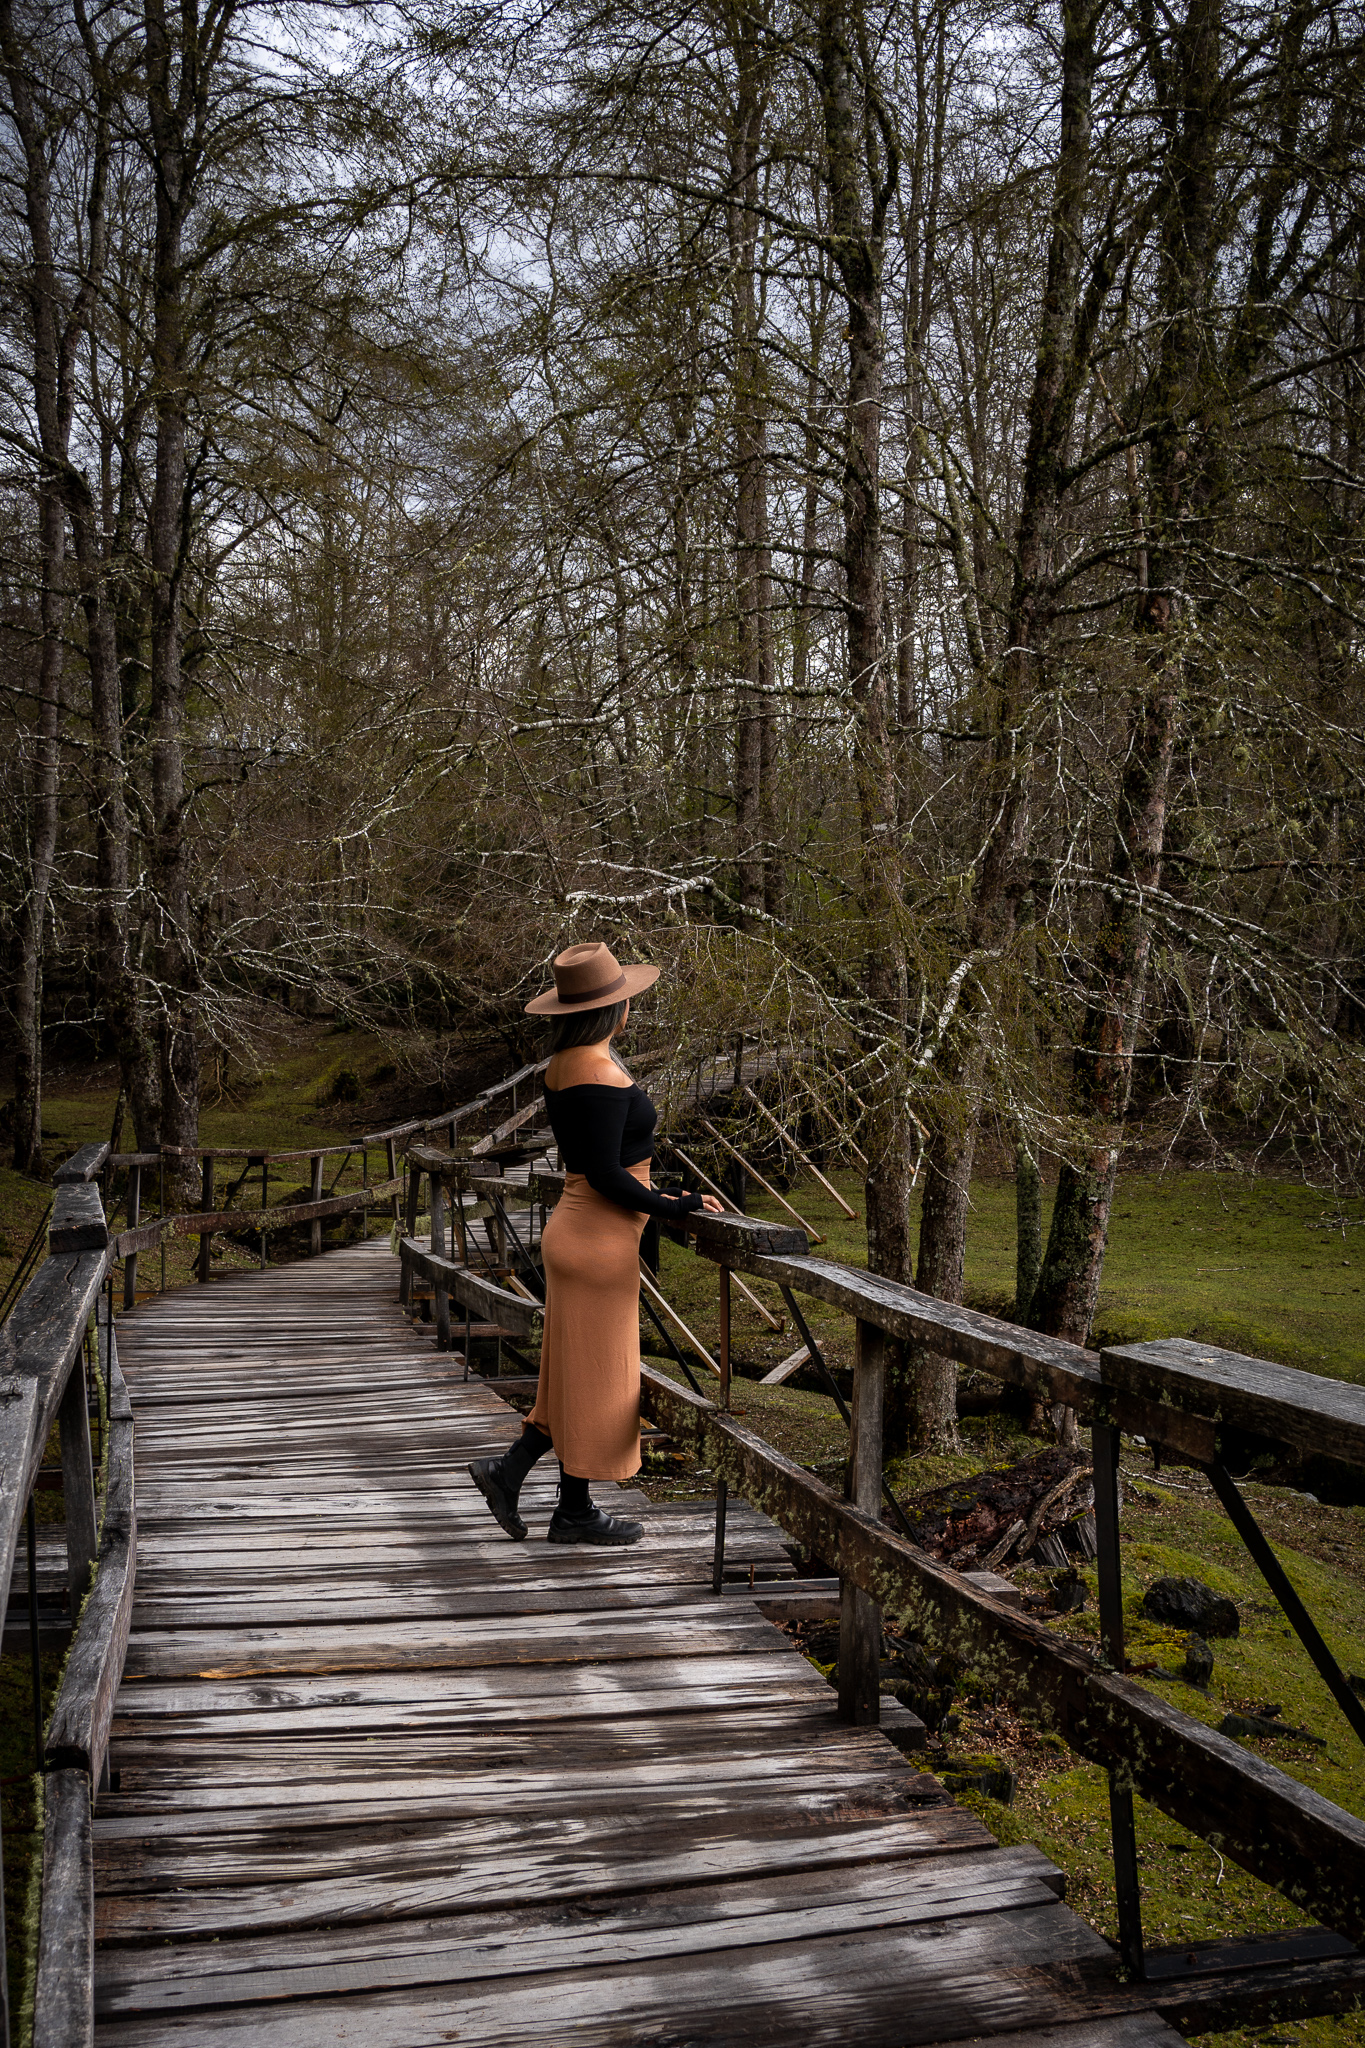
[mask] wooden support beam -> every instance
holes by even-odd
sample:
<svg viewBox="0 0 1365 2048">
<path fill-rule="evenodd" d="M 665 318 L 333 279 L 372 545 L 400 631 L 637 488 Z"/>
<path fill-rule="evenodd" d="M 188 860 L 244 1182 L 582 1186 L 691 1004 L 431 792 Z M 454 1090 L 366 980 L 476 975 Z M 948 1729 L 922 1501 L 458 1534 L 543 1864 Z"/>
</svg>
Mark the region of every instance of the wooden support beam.
<svg viewBox="0 0 1365 2048">
<path fill-rule="evenodd" d="M 727 1138 L 704 1116 L 699 1121 L 712 1138 L 731 1154 L 738 1163 L 783 1210 L 813 1243 L 824 1243 L 824 1237 L 798 1213 L 791 1204 L 777 1192 Z"/>
<path fill-rule="evenodd" d="M 847 1497 L 858 1509 L 876 1518 L 881 1502 L 884 1394 L 886 1375 L 886 1338 L 873 1324 L 857 1323 Z M 840 1718 L 856 1725 L 876 1725 L 880 1717 L 879 1665 L 882 1622 L 881 1607 L 852 1577 L 841 1580 L 838 1686 Z"/>
<path fill-rule="evenodd" d="M 705 1187 L 707 1191 L 720 1201 L 728 1214 L 740 1217 L 743 1213 L 724 1189 L 708 1176 L 700 1166 L 672 1140 L 664 1138 L 660 1140 Z"/>
<path fill-rule="evenodd" d="M 850 1221 L 858 1221 L 857 1213 L 823 1174 L 791 1135 L 767 1107 L 753 1089 L 746 1084 L 742 1091 L 754 1105 L 812 1175 L 831 1197 Z"/>
<path fill-rule="evenodd" d="M 198 1278 L 201 1283 L 208 1283 L 211 1271 L 211 1234 L 214 1226 L 211 1222 L 199 1228 L 200 1246 L 198 1257 Z M 202 1170 L 200 1210 L 206 1215 L 211 1214 L 213 1207 L 215 1162 L 211 1155 L 203 1159 Z"/>
<path fill-rule="evenodd" d="M 136 1234 L 140 1222 L 142 1165 L 141 1161 L 135 1161 L 129 1168 L 126 1214 L 130 1234 Z M 123 1306 L 125 1310 L 132 1309 L 136 1303 L 138 1249 L 131 1248 L 123 1254 L 125 1263 L 124 1270 Z"/>
<path fill-rule="evenodd" d="M 540 1305 L 524 1301 L 510 1291 L 447 1259 L 435 1258 L 425 1247 L 405 1237 L 400 1244 L 400 1255 L 409 1264 L 414 1275 L 436 1283 L 438 1271 L 450 1295 L 486 1320 L 507 1330 L 515 1337 L 528 1338 L 537 1335 L 544 1315 Z"/>
<path fill-rule="evenodd" d="M 323 1154 L 315 1154 L 311 1163 L 310 1204 L 320 1204 L 323 1198 L 322 1192 L 324 1164 Z M 312 1219 L 310 1235 L 310 1251 L 313 1256 L 320 1256 L 323 1246 L 322 1217 L 317 1216 Z"/>
<path fill-rule="evenodd" d="M 640 1267 L 642 1288 L 658 1308 L 684 1336 L 688 1343 L 702 1360 L 717 1377 L 723 1378 L 722 1368 L 656 1286 L 641 1260 Z"/>
<path fill-rule="evenodd" d="M 647 1366 L 642 1375 L 643 1404 L 651 1420 L 694 1451 L 736 1490 L 878 1603 L 893 1622 L 911 1629 L 940 1652 L 954 1655 L 977 1682 L 1027 1702 L 1044 1724 L 1087 1760 L 1121 1773 L 1125 1782 L 1165 1812 L 1349 1940 L 1365 1938 L 1365 1824 L 1132 1681 L 1104 1668 L 1089 1649 L 1049 1634 L 1044 1625 L 995 1601 L 788 1460 L 737 1421 Z"/>
<path fill-rule="evenodd" d="M 58 1412 L 71 1617 L 73 1625 L 89 1588 L 98 1551 L 97 1512 L 87 1402 L 83 1344 L 78 1346 L 60 1401 Z"/>
</svg>

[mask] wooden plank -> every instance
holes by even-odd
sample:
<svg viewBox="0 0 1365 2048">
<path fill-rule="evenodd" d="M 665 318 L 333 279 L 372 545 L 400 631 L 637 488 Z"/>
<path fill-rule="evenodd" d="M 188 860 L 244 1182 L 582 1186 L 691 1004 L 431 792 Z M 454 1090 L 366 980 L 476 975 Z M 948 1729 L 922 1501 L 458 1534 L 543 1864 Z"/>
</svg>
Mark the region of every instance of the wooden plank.
<svg viewBox="0 0 1365 2048">
<path fill-rule="evenodd" d="M 531 1338 L 538 1333 L 543 1311 L 508 1290 L 452 1261 L 435 1257 L 414 1240 L 406 1237 L 400 1241 L 401 1256 L 413 1272 L 435 1284 L 439 1280 L 456 1300 L 523 1338 Z"/>
<path fill-rule="evenodd" d="M 110 1953 L 101 1959 L 97 2009 L 101 2016 L 130 2012 L 202 2010 L 221 2005 L 593 1969 L 692 1954 L 734 1955 L 755 1944 L 796 1943 L 879 1927 L 937 1927 L 957 1917 L 1056 1904 L 1050 1866 L 1037 1850 L 996 1851 L 925 1874 L 911 1891 L 897 1869 L 882 1864 L 832 1875 L 824 1872 L 660 1893 L 588 1916 L 485 1911 L 393 1929 L 345 1928 L 338 1940 L 299 1935 L 284 1943 L 249 1939 L 209 1953 L 202 1945 L 163 1951 L 153 1957 L 154 1975 L 137 1959 Z"/>
<path fill-rule="evenodd" d="M 110 1146 L 107 1141 L 89 1143 L 80 1147 L 54 1172 L 53 1181 L 58 1188 L 94 1181 L 110 1157 Z"/>
<path fill-rule="evenodd" d="M 1147 1343 L 1105 1348 L 1099 1356 L 1102 1382 L 1142 1399 L 1178 1410 L 1214 1425 L 1225 1424 L 1288 1444 L 1302 1453 L 1345 1465 L 1365 1466 L 1365 1387 L 1270 1363 L 1187 1338 L 1170 1338 Z"/>
<path fill-rule="evenodd" d="M 104 1512 L 94 1588 L 80 1616 L 47 1731 L 45 1755 L 49 1770 L 80 1769 L 95 1786 L 102 1778 L 116 1691 L 122 1674 L 132 1612 L 137 1545 L 133 1468 L 133 1424 L 131 1411 L 116 1352 L 110 1362 L 109 1440 Z"/>
<path fill-rule="evenodd" d="M 955 1657 L 983 1683 L 1024 1699 L 1078 1754 L 1119 1772 L 1125 1783 L 1265 1881 L 1276 1885 L 1326 1925 L 1358 1942 L 1365 1934 L 1365 1824 L 1124 1677 L 1096 1667 L 1090 1654 L 998 1603 L 860 1510 L 839 1500 L 829 1488 L 706 1402 L 645 1367 L 641 1385 L 646 1411 L 680 1443 L 692 1443 L 716 1473 L 883 1606 L 890 1617 Z"/>
<path fill-rule="evenodd" d="M 44 1830 L 42 1884 L 32 2048 L 82 2048 L 93 2041 L 94 1894 L 89 1777 L 75 1769 L 50 1772 L 44 1779 Z"/>
<path fill-rule="evenodd" d="M 48 1236 L 49 1254 L 101 1250 L 108 1245 L 109 1235 L 99 1188 L 82 1180 L 57 1186 Z"/>
<path fill-rule="evenodd" d="M 635 2048 L 662 2040 L 717 2044 L 754 2040 L 904 2048 L 942 2033 L 946 2020 L 958 2039 L 969 2040 L 1031 2022 L 1049 2024 L 1085 2017 L 1087 1999 L 1077 1980 L 1077 1964 L 1099 1959 L 1104 1944 L 1074 1916 L 1055 1906 L 1006 1908 L 983 1921 L 972 1915 L 937 1923 L 929 1940 L 915 1928 L 877 1928 L 795 1944 L 778 1941 L 729 1952 L 706 1952 L 514 1978 L 483 1978 L 428 1989 L 222 2009 L 197 2023 L 201 2042 L 251 2040 L 266 2048 L 315 2048 L 319 2039 L 356 2038 L 368 2048 L 428 2048 L 451 2039 L 483 2048 L 520 2048 L 539 2039 Z M 118 2038 L 139 2048 L 183 2038 L 183 2022 L 169 2015 L 124 2023 Z"/>
</svg>

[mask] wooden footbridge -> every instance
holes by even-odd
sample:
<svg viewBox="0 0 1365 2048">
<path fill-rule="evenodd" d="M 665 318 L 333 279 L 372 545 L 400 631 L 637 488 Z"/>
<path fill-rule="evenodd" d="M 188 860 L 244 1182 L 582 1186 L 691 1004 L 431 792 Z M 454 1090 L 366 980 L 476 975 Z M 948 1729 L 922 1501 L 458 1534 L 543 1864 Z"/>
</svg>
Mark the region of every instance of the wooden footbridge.
<svg viewBox="0 0 1365 2048">
<path fill-rule="evenodd" d="M 736 1217 L 697 1219 L 693 1237 L 728 1286 L 742 1272 L 846 1308 L 858 1324 L 849 1498 L 841 1498 L 743 1428 L 718 1401 L 647 1369 L 644 1402 L 655 1423 L 721 1475 L 720 1509 L 604 1495 L 646 1521 L 645 1541 L 625 1553 L 546 1547 L 553 1478 L 541 1467 L 523 1494 L 532 1539 L 516 1546 L 497 1532 L 463 1467 L 511 1439 L 520 1419 L 448 1342 L 452 1306 L 524 1342 L 535 1335 L 533 1215 L 557 1193 L 554 1173 L 427 1151 L 410 1133 L 407 1217 L 425 1175 L 431 1233 L 367 1242 L 146 1300 L 111 1327 L 114 1261 L 89 1155 L 64 1169 L 49 1256 L 10 1320 L 0 1430 L 6 1576 L 49 1428 L 61 1420 L 72 1611 L 99 1563 L 44 1740 L 46 1811 L 34 2048 L 85 2043 L 393 2044 L 942 2044 L 989 2040 L 1008 2048 L 1143 2048 L 1261 2017 L 1347 2009 L 1365 1990 L 1365 1826 L 1123 1677 L 1116 1532 L 1103 1485 L 1123 1426 L 1201 1459 L 1221 1486 L 1219 1419 L 1365 1462 L 1365 1405 L 1358 1392 L 1254 1362 L 1162 1344 L 1098 1358 L 811 1256 L 800 1234 Z M 878 1518 L 880 1395 L 887 1342 L 932 1334 L 937 1347 L 1075 1406 L 1094 1431 L 1107 1657 L 1096 1661 L 917 1550 Z M 1031 1707 L 1081 1754 L 1110 1767 L 1124 1958 L 1065 1905 L 1065 1878 L 1034 1848 L 1003 1848 L 878 1727 L 877 1645 L 883 1608 Z M 1136 1790 L 1299 1899 L 1315 1926 L 1290 1944 L 1230 1944 L 1172 1957 L 1144 1952 L 1126 1836 Z M 827 1560 L 843 1584 L 838 1697 L 763 1614 L 791 1577 L 791 1539 Z M 108 1399 L 108 1476 L 97 1528 L 82 1366 L 93 1316 Z M 478 1205 L 526 1251 L 498 1274 L 466 1264 Z M 435 1290 L 436 1324 L 413 1323 L 399 1304 L 400 1275 Z M 393 1172 L 356 1206 L 390 1205 Z"/>
</svg>

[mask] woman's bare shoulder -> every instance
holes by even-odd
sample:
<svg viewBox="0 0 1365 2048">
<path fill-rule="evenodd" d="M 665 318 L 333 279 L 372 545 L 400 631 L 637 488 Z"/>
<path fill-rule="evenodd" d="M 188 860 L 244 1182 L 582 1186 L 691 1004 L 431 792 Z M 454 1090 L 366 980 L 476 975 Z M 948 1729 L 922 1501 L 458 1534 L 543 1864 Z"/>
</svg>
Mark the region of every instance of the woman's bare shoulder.
<svg viewBox="0 0 1365 2048">
<path fill-rule="evenodd" d="M 621 1070 L 602 1046 L 590 1045 L 569 1048 L 552 1056 L 545 1078 L 548 1086 L 555 1091 L 582 1085 L 602 1085 L 623 1089 L 629 1089 L 633 1084 L 629 1076 Z"/>
</svg>

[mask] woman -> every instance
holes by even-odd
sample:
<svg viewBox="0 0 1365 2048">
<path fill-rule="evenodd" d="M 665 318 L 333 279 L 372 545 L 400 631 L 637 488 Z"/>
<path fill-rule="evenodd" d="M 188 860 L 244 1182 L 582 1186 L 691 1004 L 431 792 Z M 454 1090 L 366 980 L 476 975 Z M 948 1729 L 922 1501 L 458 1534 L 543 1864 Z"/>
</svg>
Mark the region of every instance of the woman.
<svg viewBox="0 0 1365 2048">
<path fill-rule="evenodd" d="M 630 1013 L 630 999 L 658 979 L 657 967 L 621 967 L 604 943 L 573 946 L 554 960 L 554 986 L 526 1005 L 527 1013 L 555 1019 L 544 1094 L 565 1177 L 565 1189 L 542 1234 L 547 1295 L 537 1400 L 519 1441 L 499 1460 L 478 1460 L 467 1468 L 500 1525 L 517 1541 L 528 1533 L 517 1506 L 521 1486 L 536 1461 L 553 1447 L 560 1460 L 559 1500 L 547 1533 L 550 1542 L 624 1546 L 640 1540 L 642 1524 L 605 1514 L 589 1497 L 590 1480 L 623 1481 L 639 1470 L 639 1244 L 647 1215 L 678 1218 L 698 1209 L 721 1211 L 715 1198 L 693 1194 L 666 1196 L 649 1186 L 656 1110 L 611 1048 Z"/>
</svg>

